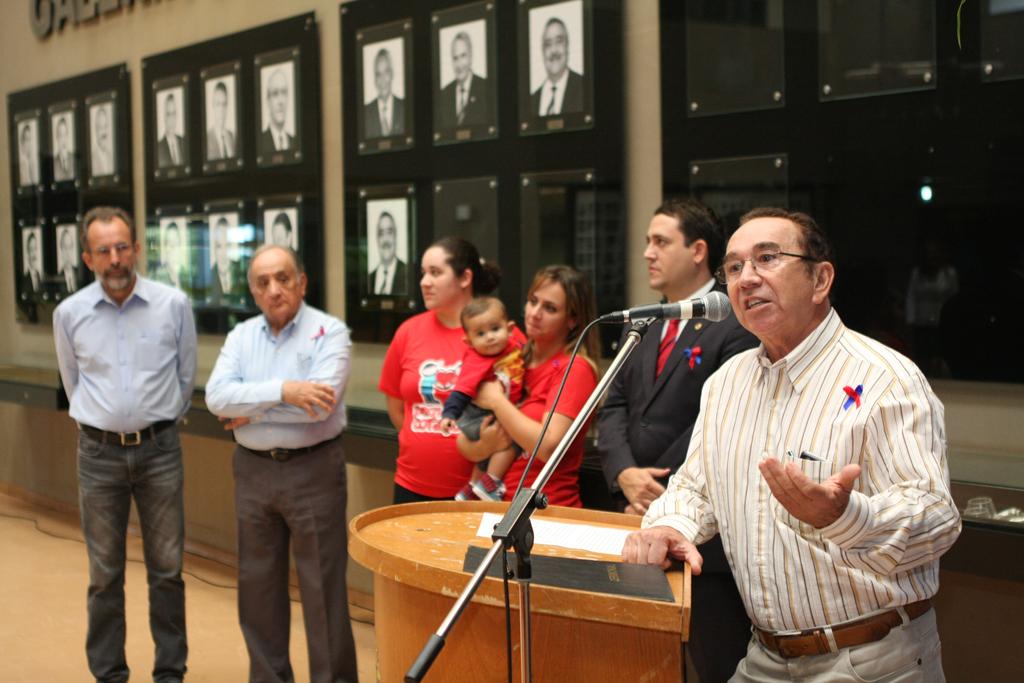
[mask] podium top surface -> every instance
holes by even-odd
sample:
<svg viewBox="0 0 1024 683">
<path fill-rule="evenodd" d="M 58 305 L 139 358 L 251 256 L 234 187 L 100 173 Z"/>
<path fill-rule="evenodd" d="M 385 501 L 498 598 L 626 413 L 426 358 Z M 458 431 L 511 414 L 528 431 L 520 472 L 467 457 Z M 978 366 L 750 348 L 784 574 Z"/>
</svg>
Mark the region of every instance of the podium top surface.
<svg viewBox="0 0 1024 683">
<path fill-rule="evenodd" d="M 468 545 L 489 549 L 493 541 L 476 535 L 483 513 L 504 513 L 507 503 L 441 501 L 390 506 L 366 512 L 350 520 L 350 557 L 381 577 L 412 587 L 453 598 L 459 596 L 471 576 L 461 570 Z M 650 630 L 680 633 L 688 622 L 690 573 L 688 567 L 683 571 L 670 571 L 667 576 L 674 598 L 672 603 L 533 584 L 531 588 L 531 610 L 557 616 L 641 627 Z M 620 528 L 639 528 L 640 517 L 590 510 L 553 507 L 535 513 L 535 519 Z M 538 544 L 532 549 L 535 555 L 578 558 L 608 562 L 622 561 L 619 556 Z M 499 606 L 503 604 L 503 589 L 500 579 L 486 578 L 474 598 L 474 602 Z M 514 609 L 518 604 L 518 590 L 510 592 Z"/>
</svg>

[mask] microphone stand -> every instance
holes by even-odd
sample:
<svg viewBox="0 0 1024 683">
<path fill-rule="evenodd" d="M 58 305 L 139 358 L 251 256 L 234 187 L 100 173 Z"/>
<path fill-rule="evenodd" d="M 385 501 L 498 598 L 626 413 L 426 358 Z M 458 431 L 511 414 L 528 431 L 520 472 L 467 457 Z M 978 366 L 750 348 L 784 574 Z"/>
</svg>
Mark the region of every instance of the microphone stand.
<svg viewBox="0 0 1024 683">
<path fill-rule="evenodd" d="M 532 681 L 532 650 L 530 634 L 530 587 L 532 575 L 530 559 L 534 538 L 530 518 L 535 510 L 547 508 L 547 497 L 542 490 L 572 443 L 579 434 L 624 363 L 643 337 L 653 319 L 642 319 L 634 321 L 621 347 L 607 370 L 534 481 L 532 487 L 524 487 L 517 492 L 502 520 L 497 524 L 491 537 L 494 542 L 468 583 L 436 631 L 432 634 L 405 676 L 406 683 L 420 682 L 445 644 L 445 639 L 479 587 L 493 562 L 503 550 L 514 549 L 516 557 L 516 578 L 519 588 L 519 606 L 521 666 L 521 681 Z"/>
</svg>

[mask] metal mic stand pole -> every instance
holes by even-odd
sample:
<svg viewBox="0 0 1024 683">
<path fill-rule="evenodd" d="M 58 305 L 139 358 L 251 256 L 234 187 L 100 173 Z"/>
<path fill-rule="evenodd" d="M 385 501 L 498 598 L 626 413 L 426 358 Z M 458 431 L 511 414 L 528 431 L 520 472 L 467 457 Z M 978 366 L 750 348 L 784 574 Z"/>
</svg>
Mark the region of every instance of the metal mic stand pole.
<svg viewBox="0 0 1024 683">
<path fill-rule="evenodd" d="M 562 439 L 552 453 L 530 488 L 523 488 L 516 494 L 503 518 L 496 526 L 492 536 L 493 544 L 440 626 L 431 636 L 406 674 L 405 681 L 411 683 L 421 681 L 445 644 L 445 639 L 484 579 L 491 565 L 503 549 L 510 548 L 516 551 L 517 562 L 516 577 L 519 587 L 520 602 L 519 607 L 521 645 L 521 681 L 532 681 L 532 650 L 530 636 L 529 596 L 531 573 L 529 560 L 534 538 L 530 518 L 535 509 L 547 508 L 547 496 L 541 492 L 570 446 L 579 434 L 624 363 L 645 334 L 652 319 L 641 319 L 634 322 L 616 356 Z"/>
</svg>

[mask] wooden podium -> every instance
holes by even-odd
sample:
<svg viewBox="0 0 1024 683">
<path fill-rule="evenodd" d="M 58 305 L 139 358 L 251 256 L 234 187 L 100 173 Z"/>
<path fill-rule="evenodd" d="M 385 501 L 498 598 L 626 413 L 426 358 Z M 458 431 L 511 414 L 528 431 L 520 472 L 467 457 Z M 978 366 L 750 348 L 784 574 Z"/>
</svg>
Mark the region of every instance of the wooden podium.
<svg viewBox="0 0 1024 683">
<path fill-rule="evenodd" d="M 379 680 L 388 683 L 400 681 L 471 577 L 461 570 L 468 545 L 491 548 L 491 539 L 475 536 L 483 512 L 504 513 L 507 503 L 444 501 L 390 506 L 366 512 L 350 520 L 350 557 L 374 572 L 374 604 Z M 680 681 L 682 666 L 682 642 L 687 639 L 690 607 L 690 570 L 667 573 L 674 599 L 672 603 L 531 584 L 532 668 L 535 681 L 570 681 Z M 487 577 L 450 634 L 424 681 L 506 681 L 505 624 L 502 581 Z M 639 517 L 599 511 L 554 507 L 535 513 L 535 519 L 626 528 L 639 528 Z M 533 554 L 620 562 L 615 556 L 537 544 Z M 514 680 L 519 680 L 518 589 L 511 581 Z"/>
</svg>

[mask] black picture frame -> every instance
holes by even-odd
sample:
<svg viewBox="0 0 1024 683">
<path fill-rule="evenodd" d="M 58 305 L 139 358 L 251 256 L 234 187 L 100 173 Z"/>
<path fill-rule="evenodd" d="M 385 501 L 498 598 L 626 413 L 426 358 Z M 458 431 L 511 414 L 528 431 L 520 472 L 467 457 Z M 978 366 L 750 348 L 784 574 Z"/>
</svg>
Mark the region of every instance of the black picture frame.
<svg viewBox="0 0 1024 683">
<path fill-rule="evenodd" d="M 465 142 L 494 138 L 499 134 L 497 96 L 499 86 L 497 62 L 496 12 L 494 1 L 486 0 L 456 7 L 437 11 L 431 14 L 433 69 L 433 142 L 437 145 Z"/>
<path fill-rule="evenodd" d="M 205 68 L 200 71 L 203 119 L 202 134 L 202 169 L 205 174 L 232 172 L 244 166 L 244 137 L 241 132 L 240 104 L 246 100 L 242 97 L 241 60 L 233 61 Z"/>
<path fill-rule="evenodd" d="M 595 126 L 594 88 L 594 40 L 592 0 L 521 0 L 518 6 L 519 82 L 519 134 L 524 135 L 546 134 L 589 129 Z M 552 74 L 547 62 L 563 65 L 552 96 L 548 88 Z M 580 48 L 574 47 L 576 40 L 582 44 Z"/>
<path fill-rule="evenodd" d="M 157 160 L 153 146 L 146 148 L 146 205 L 159 207 L 193 205 L 192 248 L 196 264 L 209 263 L 211 247 L 207 205 L 216 207 L 242 202 L 238 225 L 245 230 L 244 267 L 235 265 L 235 271 L 247 269 L 252 253 L 263 242 L 259 200 L 277 197 L 302 197 L 300 249 L 308 282 L 305 301 L 312 306 L 324 308 L 324 277 L 323 226 L 321 206 L 322 186 L 319 26 L 314 13 L 306 13 L 143 58 L 143 89 L 149 93 L 155 83 L 186 75 L 189 103 L 203 102 L 203 106 L 189 106 L 188 129 L 202 132 L 189 136 L 188 147 L 194 173 L 156 181 Z M 295 150 L 266 157 L 260 153 L 262 111 L 268 107 L 260 83 L 260 69 L 287 62 L 292 64 L 293 90 L 297 95 L 293 123 L 296 129 Z M 210 78 L 235 72 L 238 162 L 207 161 L 205 87 Z M 244 304 L 238 290 L 222 306 L 210 300 L 211 281 L 206 268 L 193 268 L 193 306 L 199 333 L 225 334 L 238 322 L 259 313 L 247 292 Z M 156 122 L 155 102 L 152 97 L 146 99 L 146 121 Z"/>
<path fill-rule="evenodd" d="M 96 95 L 108 96 L 113 104 L 112 111 L 119 124 L 111 129 L 114 140 L 114 162 L 118 169 L 130 168 L 132 155 L 131 76 L 125 63 L 110 66 L 7 94 L 9 141 L 11 216 L 9 223 L 10 249 L 14 254 L 14 265 L 9 275 L 14 281 L 15 318 L 20 323 L 50 323 L 54 306 L 67 296 L 58 271 L 59 248 L 57 225 L 80 224 L 83 214 L 96 205 L 113 205 L 134 214 L 133 178 L 131 173 L 120 173 L 117 182 L 89 183 L 89 150 L 90 141 L 88 105 Z M 40 225 L 43 266 L 45 271 L 44 284 L 39 291 L 24 291 L 21 227 Z M 18 149 L 19 124 L 36 119 L 35 129 L 38 137 L 38 183 L 21 188 Z M 55 180 L 53 157 L 55 127 L 51 125 L 51 118 L 58 115 L 67 122 L 69 140 L 74 138 L 73 178 Z M 91 271 L 80 267 L 78 274 L 82 286 L 93 280 Z"/>
<path fill-rule="evenodd" d="M 259 54 L 254 57 L 254 73 L 255 117 L 257 132 L 255 141 L 257 163 L 261 168 L 298 163 L 302 161 L 302 95 L 298 75 L 301 71 L 301 50 L 296 46 Z M 275 120 L 283 114 L 281 125 Z M 275 100 L 265 107 L 272 96 Z"/>
<path fill-rule="evenodd" d="M 183 73 L 152 81 L 151 85 L 152 93 L 152 117 L 149 129 L 152 133 L 150 145 L 152 152 L 153 163 L 152 177 L 156 180 L 169 180 L 190 176 L 192 172 L 191 154 L 190 107 L 190 74 Z M 168 137 L 167 131 L 168 125 L 173 129 Z"/>
<path fill-rule="evenodd" d="M 18 112 L 13 116 L 14 132 L 12 150 L 17 150 L 12 155 L 12 178 L 17 178 L 15 185 L 17 195 L 25 195 L 34 194 L 42 190 L 42 172 L 41 133 L 42 113 L 38 108 L 25 111 Z M 26 153 L 23 148 L 23 138 L 27 135 L 31 145 Z"/>
<path fill-rule="evenodd" d="M 118 107 L 118 93 L 115 89 L 88 96 L 85 101 L 86 155 L 87 184 L 91 188 L 119 186 L 121 180 L 121 171 L 118 151 L 120 146 L 119 133 L 120 111 Z"/>
<path fill-rule="evenodd" d="M 413 82 L 413 21 L 408 18 L 365 28 L 356 32 L 357 52 L 357 82 L 356 91 L 360 97 L 357 109 L 358 150 L 362 154 L 404 150 L 414 146 L 415 104 Z M 379 104 L 384 84 L 390 103 L 383 113 Z M 390 120 L 390 129 L 385 126 L 384 119 Z"/>
<path fill-rule="evenodd" d="M 78 142 L 81 138 L 78 133 L 78 102 L 74 100 L 66 100 L 50 105 L 47 109 L 47 117 L 49 134 L 47 138 L 47 146 L 52 178 L 51 189 L 56 191 L 59 187 L 80 188 L 79 150 Z"/>
<path fill-rule="evenodd" d="M 303 195 L 282 195 L 267 197 L 262 197 L 257 200 L 257 213 L 258 239 L 260 245 L 273 244 L 290 248 L 302 257 L 305 250 Z"/>
<path fill-rule="evenodd" d="M 360 187 L 359 194 L 360 231 L 359 239 L 362 246 L 357 273 L 360 308 L 366 310 L 393 311 L 408 311 L 416 307 L 414 280 L 416 254 L 413 248 L 416 243 L 416 197 L 415 184 L 406 184 Z M 389 251 L 392 256 L 389 271 L 382 259 Z"/>
</svg>

